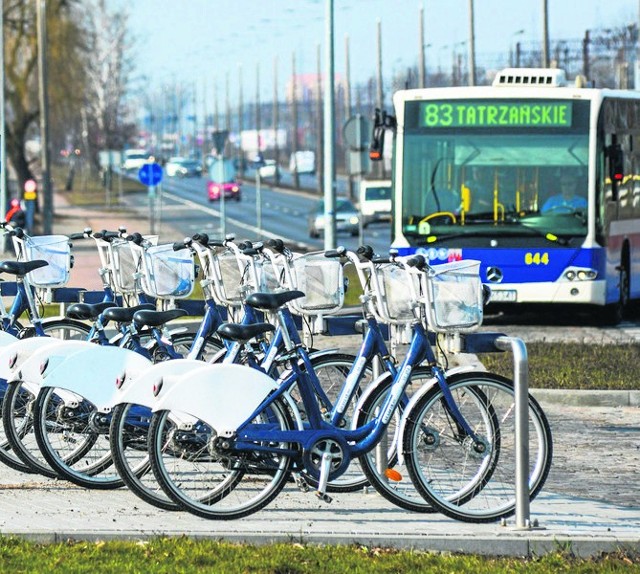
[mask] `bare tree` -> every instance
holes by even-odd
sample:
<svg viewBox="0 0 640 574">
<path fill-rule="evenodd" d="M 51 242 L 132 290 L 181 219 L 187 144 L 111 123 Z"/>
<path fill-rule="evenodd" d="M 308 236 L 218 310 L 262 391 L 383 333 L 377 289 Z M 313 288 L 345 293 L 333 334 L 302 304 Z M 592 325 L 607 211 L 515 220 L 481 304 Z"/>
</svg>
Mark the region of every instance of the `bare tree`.
<svg viewBox="0 0 640 574">
<path fill-rule="evenodd" d="M 34 0 L 13 0 L 4 4 L 5 42 L 5 73 L 6 137 L 7 157 L 13 168 L 20 190 L 26 180 L 34 178 L 38 155 L 30 155 L 26 143 L 39 135 L 38 128 L 39 108 L 37 76 L 36 4 Z M 76 108 L 77 94 L 82 92 L 81 60 L 78 56 L 82 50 L 82 34 L 75 20 L 74 7 L 78 0 L 49 0 L 46 22 L 49 40 L 46 53 L 50 69 L 48 91 L 52 112 L 51 116 L 58 127 L 53 129 L 51 133 L 60 133 L 59 127 L 67 122 Z"/>
<path fill-rule="evenodd" d="M 130 135 L 133 126 L 125 124 L 125 99 L 133 66 L 130 54 L 132 46 L 127 25 L 129 15 L 125 12 L 115 12 L 108 9 L 105 0 L 86 0 L 85 5 L 85 29 L 87 37 L 87 60 L 86 64 L 87 86 L 84 105 L 87 132 L 83 141 L 96 164 L 97 152 L 102 149 L 121 149 Z"/>
</svg>

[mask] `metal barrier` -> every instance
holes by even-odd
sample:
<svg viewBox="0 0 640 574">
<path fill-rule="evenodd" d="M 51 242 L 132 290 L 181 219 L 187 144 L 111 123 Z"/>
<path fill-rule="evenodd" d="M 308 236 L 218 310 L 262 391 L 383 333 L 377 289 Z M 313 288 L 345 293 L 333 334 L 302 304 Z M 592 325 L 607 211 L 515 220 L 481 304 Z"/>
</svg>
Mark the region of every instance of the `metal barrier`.
<svg viewBox="0 0 640 574">
<path fill-rule="evenodd" d="M 515 473 L 516 500 L 515 527 L 519 529 L 531 529 L 530 508 L 530 500 L 528 482 L 529 456 L 528 443 L 529 439 L 528 416 L 528 359 L 526 345 L 521 339 L 508 336 L 502 333 L 470 333 L 465 335 L 453 334 L 447 337 L 447 349 L 452 352 L 479 353 L 512 351 L 513 359 L 513 373 L 515 408 L 515 440 L 516 450 Z M 53 302 L 59 302 L 62 316 L 68 304 L 76 301 L 97 302 L 102 299 L 103 291 L 85 291 L 81 289 L 56 289 Z M 326 317 L 327 335 L 335 336 L 356 334 L 355 323 L 361 319 L 361 315 Z M 204 301 L 186 300 L 178 303 L 196 317 L 204 307 Z M 11 282 L 0 282 L 0 295 L 13 295 L 15 284 Z M 375 365 L 377 371 L 380 365 Z"/>
</svg>

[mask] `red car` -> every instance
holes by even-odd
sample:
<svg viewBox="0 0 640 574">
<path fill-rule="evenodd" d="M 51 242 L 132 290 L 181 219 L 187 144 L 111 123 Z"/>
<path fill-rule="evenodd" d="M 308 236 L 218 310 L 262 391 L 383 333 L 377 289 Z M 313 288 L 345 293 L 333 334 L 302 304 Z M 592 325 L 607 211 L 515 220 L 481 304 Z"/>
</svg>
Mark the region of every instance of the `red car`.
<svg viewBox="0 0 640 574">
<path fill-rule="evenodd" d="M 209 201 L 215 201 L 220 199 L 222 193 L 226 199 L 232 199 L 239 202 L 241 198 L 241 185 L 237 178 L 235 167 L 233 161 L 229 159 L 214 159 L 210 164 L 208 170 L 207 192 Z"/>
</svg>

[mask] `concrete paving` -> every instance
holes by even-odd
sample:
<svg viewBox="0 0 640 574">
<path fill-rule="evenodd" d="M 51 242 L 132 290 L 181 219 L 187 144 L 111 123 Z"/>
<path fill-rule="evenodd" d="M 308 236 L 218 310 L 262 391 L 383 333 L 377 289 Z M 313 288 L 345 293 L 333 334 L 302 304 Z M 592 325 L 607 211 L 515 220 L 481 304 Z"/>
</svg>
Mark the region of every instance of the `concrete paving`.
<svg viewBox="0 0 640 574">
<path fill-rule="evenodd" d="M 124 489 L 113 491 L 89 491 L 64 482 L 20 473 L 5 467 L 0 468 L 0 533 L 42 541 L 73 539 L 141 539 L 163 535 L 181 535 L 257 543 L 280 541 L 341 544 L 358 544 L 499 555 L 532 556 L 558 549 L 570 549 L 576 554 L 585 556 L 622 547 L 640 550 L 640 499 L 637 480 L 640 470 L 640 421 L 637 396 L 631 392 L 617 398 L 602 393 L 587 406 L 567 396 L 577 393 L 539 393 L 554 432 L 554 463 L 545 489 L 531 505 L 531 520 L 538 528 L 516 529 L 512 518 L 504 524 L 477 525 L 457 522 L 436 514 L 414 514 L 394 507 L 374 492 L 336 495 L 332 504 L 321 503 L 312 493 L 300 493 L 291 484 L 271 505 L 252 516 L 234 521 L 208 521 L 183 512 L 166 512 L 151 507 Z M 105 214 L 100 211 L 69 207 L 57 200 L 56 232 L 71 233 L 89 225 L 95 229 L 112 228 L 141 220 L 131 213 Z M 72 273 L 72 284 L 98 289 L 97 256 L 83 247 L 76 255 L 76 266 Z"/>
<path fill-rule="evenodd" d="M 160 511 L 148 505 L 126 490 L 108 491 L 90 491 L 59 481 L 19 473 L 7 468 L 0 468 L 0 533 L 41 541 L 58 541 L 68 539 L 143 539 L 163 535 L 181 535 L 261 544 L 275 541 L 364 545 L 500 555 L 529 556 L 567 548 L 582 556 L 623 548 L 640 549 L 640 507 L 637 502 L 640 439 L 635 408 L 603 407 L 599 408 L 567 407 L 550 404 L 545 406 L 554 432 L 554 465 L 543 493 L 531 503 L 531 520 L 538 528 L 518 530 L 512 517 L 504 524 L 472 524 L 457 522 L 437 514 L 415 514 L 396 508 L 374 492 L 335 495 L 332 504 L 321 502 L 311 493 L 302 493 L 290 484 L 271 505 L 254 515 L 236 521 L 208 521 L 183 512 Z"/>
</svg>

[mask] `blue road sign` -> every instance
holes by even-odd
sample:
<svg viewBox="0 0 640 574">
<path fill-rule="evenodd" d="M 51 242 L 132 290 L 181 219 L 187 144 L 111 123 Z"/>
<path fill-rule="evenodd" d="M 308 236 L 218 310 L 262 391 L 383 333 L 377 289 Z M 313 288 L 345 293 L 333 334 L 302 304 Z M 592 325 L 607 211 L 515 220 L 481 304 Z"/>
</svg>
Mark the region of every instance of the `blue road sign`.
<svg viewBox="0 0 640 574">
<path fill-rule="evenodd" d="M 140 168 L 138 174 L 138 178 L 141 183 L 148 186 L 154 186 L 158 184 L 162 181 L 163 173 L 162 167 L 157 163 L 147 163 Z"/>
</svg>

